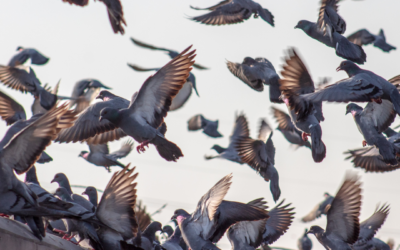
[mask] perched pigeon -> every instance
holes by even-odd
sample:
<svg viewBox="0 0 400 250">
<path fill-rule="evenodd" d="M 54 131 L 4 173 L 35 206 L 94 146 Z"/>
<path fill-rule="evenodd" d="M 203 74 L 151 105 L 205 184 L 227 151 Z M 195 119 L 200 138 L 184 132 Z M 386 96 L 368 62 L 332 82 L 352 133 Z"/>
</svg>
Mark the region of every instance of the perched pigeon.
<svg viewBox="0 0 400 250">
<path fill-rule="evenodd" d="M 125 165 L 116 160 L 118 159 L 126 157 L 131 151 L 133 147 L 133 142 L 130 140 L 124 142 L 119 150 L 114 152 L 110 153 L 107 144 L 88 144 L 90 152 L 84 151 L 80 151 L 82 152 L 78 155 L 87 161 L 97 166 L 105 167 L 106 170 L 111 171 L 110 166 L 118 166 L 125 169 Z"/>
<path fill-rule="evenodd" d="M 86 109 L 99 93 L 101 88 L 106 89 L 111 89 L 103 84 L 99 81 L 95 79 L 84 79 L 75 83 L 71 96 L 73 99 L 70 103 L 70 107 L 73 107 L 75 104 L 75 110 L 78 114 L 79 113 Z"/>
<path fill-rule="evenodd" d="M 112 107 L 106 107 L 101 110 L 100 115 L 100 121 L 107 120 L 115 126 L 120 128 L 127 134 L 133 138 L 141 144 L 137 148 L 138 151 L 144 152 L 146 146 L 151 143 L 155 145 L 157 150 L 161 157 L 168 161 L 176 161 L 183 155 L 179 147 L 175 144 L 167 140 L 164 136 L 158 129 L 163 123 L 164 118 L 167 114 L 172 100 L 176 95 L 185 83 L 194 62 L 195 50 L 190 51 L 191 45 L 162 68 L 154 75 L 148 78 L 143 84 L 137 95 L 134 95 L 128 108 L 119 110 Z"/>
<path fill-rule="evenodd" d="M 319 41 L 327 46 L 335 49 L 337 55 L 345 59 L 350 60 L 359 64 L 364 64 L 366 61 L 366 55 L 362 47 L 353 43 L 348 40 L 343 36 L 335 31 L 331 32 L 332 36 L 324 35 L 322 31 L 319 31 L 318 24 L 306 20 L 302 20 L 294 27 L 301 29 L 309 36 L 314 39 Z"/>
<path fill-rule="evenodd" d="M 341 0 L 322 0 L 317 24 L 319 29 L 324 35 L 328 35 L 331 39 L 334 32 L 336 32 L 343 35 L 346 30 L 346 24 L 343 18 L 337 13 L 338 9 L 338 2 Z"/>
<path fill-rule="evenodd" d="M 134 44 L 143 48 L 145 48 L 153 50 L 158 50 L 167 52 L 167 53 L 172 60 L 180 54 L 176 51 L 168 49 L 147 44 L 143 42 L 133 38 L 130 38 L 131 40 Z M 205 70 L 210 69 L 196 63 L 195 62 L 192 66 L 197 69 L 201 70 Z M 196 92 L 198 91 L 195 88 Z"/>
<path fill-rule="evenodd" d="M 27 60 L 31 59 L 31 64 L 39 65 L 43 65 L 47 63 L 49 59 L 49 58 L 45 56 L 35 49 L 31 48 L 24 48 L 20 46 L 16 49 L 19 53 L 12 57 L 12 58 L 8 64 L 8 66 L 13 67 L 24 64 Z"/>
<path fill-rule="evenodd" d="M 239 156 L 237 150 L 236 151 L 235 146 L 236 140 L 240 137 L 249 137 L 249 131 L 247 122 L 246 118 L 244 114 L 240 114 L 239 116 L 236 115 L 233 131 L 230 137 L 230 142 L 228 148 L 223 148 L 219 145 L 215 145 L 211 148 L 218 152 L 218 156 L 205 156 L 205 159 L 208 160 L 216 158 L 220 158 L 228 160 L 242 164 L 244 163 Z"/>
<path fill-rule="evenodd" d="M 98 204 L 98 195 L 96 187 L 88 186 L 82 194 L 83 195 L 87 195 L 89 199 L 93 206 L 97 208 Z"/>
<path fill-rule="evenodd" d="M 231 184 L 232 175 L 229 174 L 216 183 L 199 201 L 196 210 L 191 214 L 182 209 L 177 209 L 171 219 L 176 219 L 181 230 L 183 238 L 188 246 L 193 250 L 210 249 L 215 250 L 220 249 L 213 244 L 218 242 L 228 228 L 235 223 L 242 221 L 249 221 L 264 220 L 269 218 L 267 211 L 252 205 L 245 204 L 237 202 L 223 200 Z"/>
<path fill-rule="evenodd" d="M 351 173 L 347 173 L 344 181 L 333 200 L 330 208 L 327 214 L 327 222 L 326 231 L 318 226 L 312 226 L 308 232 L 308 234 L 314 234 L 318 240 L 326 249 L 339 250 L 352 250 L 351 245 L 355 243 L 359 237 L 360 227 L 359 219 L 361 204 L 361 184 L 359 181 L 359 177 Z"/>
<path fill-rule="evenodd" d="M 181 235 L 181 231 L 179 227 L 176 227 L 175 231 L 173 231 L 173 233 L 162 245 L 163 248 L 167 250 L 183 250 L 179 243 L 180 243 Z M 164 228 L 163 231 L 165 232 Z"/>
<path fill-rule="evenodd" d="M 298 241 L 298 245 L 297 245 L 299 250 L 311 250 L 312 248 L 312 242 L 308 236 L 308 231 L 306 228 L 305 231 L 303 235 Z"/>
<path fill-rule="evenodd" d="M 106 5 L 109 19 L 111 25 L 113 30 L 115 34 L 119 33 L 122 35 L 125 33 L 123 25 L 127 26 L 126 22 L 124 18 L 123 10 L 122 5 L 120 0 L 99 0 L 102 2 Z M 68 2 L 68 3 L 77 5 L 83 7 L 89 4 L 89 0 L 63 0 L 63 2 Z"/>
<path fill-rule="evenodd" d="M 396 49 L 397 48 L 387 43 L 386 42 L 386 37 L 385 37 L 383 29 L 381 29 L 378 35 L 374 35 L 369 32 L 369 31 L 365 29 L 362 29 L 358 31 L 347 37 L 347 39 L 351 42 L 360 46 L 365 45 L 367 45 L 373 43 L 374 46 L 381 49 L 381 50 L 385 52 L 389 52 Z"/>
<path fill-rule="evenodd" d="M 304 141 L 302 138 L 302 132 L 296 128 L 292 121 L 290 116 L 284 112 L 274 107 L 271 107 L 274 116 L 277 121 L 278 125 L 277 131 L 278 129 L 283 135 L 291 144 L 296 146 L 296 150 L 299 147 L 304 146 L 311 149 L 311 145 L 309 141 Z"/>
<path fill-rule="evenodd" d="M 266 220 L 250 221 L 242 221 L 237 223 L 230 227 L 227 233 L 227 236 L 232 246 L 232 250 L 256 250 L 261 244 L 263 248 L 271 244 L 281 237 L 288 229 L 292 222 L 294 213 L 291 211 L 295 208 L 287 208 L 292 204 L 282 205 L 284 201 L 268 212 L 270 218 Z M 266 203 L 262 198 L 249 202 L 248 204 L 258 207 L 261 209 L 267 209 Z"/>
<path fill-rule="evenodd" d="M 390 101 L 386 100 L 382 100 L 380 104 L 373 102 L 369 102 L 364 109 L 356 104 L 352 103 L 348 104 L 346 108 L 346 114 L 351 113 L 359 131 L 363 135 L 364 139 L 362 143 L 363 146 L 369 145 L 377 147 L 382 158 L 385 163 L 392 166 L 396 166 L 398 163 L 396 157 L 396 150 L 393 143 L 386 139 L 381 133 L 387 129 L 394 120 L 396 115 L 393 105 Z"/>
<path fill-rule="evenodd" d="M 245 20 L 248 20 L 254 13 L 254 18 L 258 18 L 259 15 L 261 18 L 272 26 L 274 26 L 274 17 L 269 10 L 265 9 L 259 4 L 251 0 L 224 0 L 216 5 L 207 8 L 203 8 L 191 7 L 192 9 L 199 10 L 207 10 L 212 11 L 206 14 L 192 18 L 191 19 L 204 24 L 213 25 L 220 25 L 241 23 Z"/>
<path fill-rule="evenodd" d="M 309 222 L 314 220 L 317 218 L 321 217 L 321 215 L 327 215 L 328 212 L 331 206 L 332 200 L 333 202 L 334 197 L 329 194 L 328 192 L 324 193 L 325 200 L 315 206 L 312 211 L 301 219 L 304 222 Z"/>
<path fill-rule="evenodd" d="M 145 250 L 150 250 L 154 249 L 153 246 L 156 240 L 156 235 L 154 234 L 158 231 L 161 231 L 162 233 L 162 226 L 160 222 L 154 221 L 155 222 L 151 222 L 141 235 L 141 243 L 140 247 L 144 249 Z"/>
<path fill-rule="evenodd" d="M 171 103 L 170 110 L 168 111 L 172 111 L 180 109 L 187 102 L 190 97 L 192 93 L 192 89 L 194 89 L 196 93 L 197 96 L 199 96 L 196 86 L 196 81 L 195 77 L 193 73 L 189 72 L 189 76 L 186 81 L 186 82 L 178 93 L 172 101 Z M 128 64 L 130 67 L 136 71 L 144 72 L 151 71 L 157 71 L 161 69 L 159 68 L 143 68 L 133 64 Z"/>
<path fill-rule="evenodd" d="M 239 136 L 235 141 L 235 147 L 242 162 L 247 164 L 259 174 L 263 177 L 265 181 L 270 182 L 270 187 L 271 193 L 275 202 L 279 199 L 281 192 L 279 186 L 279 176 L 277 171 L 275 167 L 275 148 L 272 139 L 273 134 L 271 129 L 269 125 L 268 125 L 263 118 L 261 121 L 258 138 L 257 140 L 249 137 L 245 137 Z"/>
<path fill-rule="evenodd" d="M 322 112 L 322 102 L 314 102 L 312 113 L 311 111 L 305 116 L 299 117 L 295 111 L 295 103 L 301 94 L 313 93 L 315 89 L 313 81 L 305 65 L 294 49 L 289 49 L 289 57 L 285 60 L 286 64 L 283 66 L 283 70 L 281 73 L 283 77 L 280 81 L 280 88 L 282 92 L 282 100 L 286 103 L 292 122 L 296 128 L 302 132 L 301 136 L 304 141 L 308 141 L 308 136 L 311 136 L 311 142 L 312 156 L 315 162 L 322 162 L 326 155 L 326 147 L 322 140 L 322 130 L 319 123 L 324 120 Z"/>
<path fill-rule="evenodd" d="M 271 87 L 269 89 L 270 101 L 276 103 L 283 103 L 280 99 L 279 80 L 280 79 L 273 66 L 271 62 L 265 58 L 256 58 L 246 57 L 241 64 L 227 61 L 227 65 L 230 72 L 241 80 L 254 90 L 261 92 L 264 90 L 264 85 L 268 85 Z"/>
<path fill-rule="evenodd" d="M 209 120 L 205 118 L 204 117 L 204 116 L 200 114 L 192 117 L 188 122 L 188 130 L 191 131 L 196 131 L 202 129 L 204 134 L 214 138 L 222 137 L 222 136 L 218 131 L 218 125 L 219 121 L 218 120 L 214 121 Z"/>
<path fill-rule="evenodd" d="M 163 225 L 162 231 L 167 234 L 167 238 L 171 237 L 174 233 L 174 229 L 169 225 L 165 225 L 164 227 Z"/>
</svg>

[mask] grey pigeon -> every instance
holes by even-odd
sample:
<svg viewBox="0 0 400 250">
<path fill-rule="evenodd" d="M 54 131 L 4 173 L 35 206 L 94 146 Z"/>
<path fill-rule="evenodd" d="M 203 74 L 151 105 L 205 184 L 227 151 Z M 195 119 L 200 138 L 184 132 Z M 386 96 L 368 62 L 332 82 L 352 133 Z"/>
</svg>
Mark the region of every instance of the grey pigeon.
<svg viewBox="0 0 400 250">
<path fill-rule="evenodd" d="M 191 7 L 192 9 L 199 10 L 207 10 L 212 11 L 206 14 L 192 18 L 191 19 L 204 24 L 213 25 L 220 25 L 241 23 L 245 20 L 248 20 L 254 13 L 254 18 L 258 18 L 260 16 L 261 18 L 272 26 L 274 26 L 274 17 L 269 10 L 265 9 L 258 3 L 251 0 L 224 0 L 216 5 L 207 8 L 203 8 Z"/>
<path fill-rule="evenodd" d="M 145 152 L 145 147 L 149 144 L 154 144 L 161 157 L 168 161 L 177 161 L 183 154 L 178 146 L 165 138 L 163 134 L 158 129 L 163 123 L 164 118 L 167 114 L 172 100 L 183 86 L 187 79 L 195 56 L 195 50 L 189 51 L 191 46 L 186 49 L 178 56 L 173 59 L 155 74 L 147 79 L 143 84 L 138 94 L 134 96 L 128 108 L 119 110 L 111 107 L 106 107 L 100 111 L 100 121 L 107 120 L 115 126 L 120 128 L 127 134 L 133 138 L 141 144 L 137 148 L 138 152 Z"/>
<path fill-rule="evenodd" d="M 379 152 L 382 157 L 384 162 L 393 166 L 396 166 L 398 163 L 396 159 L 396 150 L 393 143 L 386 139 L 381 133 L 386 130 L 394 120 L 396 115 L 393 105 L 390 101 L 386 100 L 382 100 L 381 105 L 374 102 L 369 102 L 364 109 L 356 104 L 355 103 L 351 103 L 346 106 L 346 114 L 351 113 L 358 129 L 364 138 L 362 144 L 365 148 L 366 145 L 376 146 L 379 150 Z"/>
<path fill-rule="evenodd" d="M 87 161 L 97 166 L 105 167 L 106 170 L 111 171 L 110 166 L 118 166 L 122 168 L 126 167 L 116 159 L 125 158 L 131 151 L 133 147 L 133 143 L 131 140 L 127 140 L 122 144 L 121 148 L 117 151 L 110 153 L 107 144 L 88 144 L 90 152 L 84 151 L 80 151 L 82 152 L 78 155 Z"/>
<path fill-rule="evenodd" d="M 164 227 L 163 225 L 162 231 L 167 234 L 167 238 L 171 237 L 174 233 L 174 229 L 169 225 L 165 225 Z"/>
<path fill-rule="evenodd" d="M 333 202 L 334 197 L 330 195 L 330 194 L 326 192 L 324 195 L 325 200 L 315 206 L 312 211 L 311 211 L 305 216 L 301 219 L 304 222 L 309 222 L 321 217 L 321 215 L 327 215 L 328 212 L 331 206 L 332 200 Z"/>
<path fill-rule="evenodd" d="M 89 199 L 89 200 L 96 209 L 98 205 L 98 195 L 96 187 L 88 186 L 82 194 L 83 195 L 87 195 Z"/>
<path fill-rule="evenodd" d="M 209 120 L 204 117 L 203 115 L 199 114 L 198 114 L 189 119 L 188 124 L 188 130 L 191 131 L 196 131 L 202 129 L 204 134 L 205 134 L 211 137 L 216 138 L 222 137 L 222 136 L 218 131 L 218 125 L 219 121 L 218 120 L 214 121 Z"/>
<path fill-rule="evenodd" d="M 297 245 L 299 250 L 311 250 L 312 248 L 312 242 L 308 236 L 307 232 L 309 231 L 306 228 L 305 231 L 303 235 L 298 241 L 298 245 Z"/>
<path fill-rule="evenodd" d="M 338 9 L 338 2 L 341 0 L 322 0 L 317 24 L 320 31 L 325 35 L 327 35 L 332 38 L 333 33 L 336 32 L 343 35 L 346 30 L 346 24 L 343 18 L 337 13 Z"/>
<path fill-rule="evenodd" d="M 196 81 L 195 77 L 192 72 L 189 72 L 189 76 L 186 81 L 186 82 L 178 93 L 172 101 L 171 103 L 170 110 L 168 111 L 172 111 L 180 109 L 187 102 L 190 97 L 192 93 L 192 89 L 194 89 L 196 93 L 197 96 L 199 96 L 196 85 Z M 153 71 L 157 71 L 161 69 L 159 68 L 143 68 L 139 66 L 132 64 L 128 64 L 128 66 L 129 66 L 136 71 L 142 72 Z"/>
<path fill-rule="evenodd" d="M 244 163 L 239 156 L 237 151 L 235 147 L 236 141 L 239 137 L 249 137 L 249 131 L 248 127 L 247 120 L 244 114 L 239 114 L 241 115 L 235 115 L 235 122 L 232 134 L 230 136 L 230 142 L 228 148 L 224 148 L 218 145 L 215 145 L 211 148 L 218 152 L 218 156 L 205 156 L 205 159 L 208 160 L 216 158 L 220 158 L 228 160 L 242 164 Z"/>
<path fill-rule="evenodd" d="M 30 92 L 35 98 L 39 98 L 41 106 L 47 110 L 51 109 L 55 105 L 57 100 L 57 96 L 49 92 L 43 87 L 42 88 L 41 83 L 34 72 L 32 68 L 23 65 L 19 65 L 14 67 L 8 66 L 4 66 L 0 65 L 0 81 L 6 86 L 24 93 Z"/>
<path fill-rule="evenodd" d="M 228 228 L 235 223 L 242 221 L 249 221 L 264 220 L 269 218 L 268 212 L 255 206 L 236 202 L 223 200 L 231 184 L 232 175 L 229 174 L 216 183 L 200 200 L 195 211 L 191 214 L 182 209 L 177 209 L 171 219 L 176 219 L 182 232 L 182 236 L 186 243 L 192 250 L 211 249 L 215 250 L 219 248 L 213 244 L 218 242 Z"/>
<path fill-rule="evenodd" d="M 261 92 L 264 90 L 264 85 L 270 85 L 269 91 L 270 101 L 276 103 L 282 103 L 282 100 L 279 99 L 280 95 L 279 84 L 279 77 L 274 68 L 271 62 L 265 58 L 256 58 L 246 57 L 241 64 L 227 61 L 227 65 L 230 72 L 241 80 L 254 90 Z"/>
<path fill-rule="evenodd" d="M 390 210 L 389 205 L 383 205 L 378 210 L 378 206 L 377 208 L 372 216 L 371 216 L 360 224 L 360 231 L 358 239 L 353 245 L 353 250 L 371 249 L 374 244 L 372 240 L 377 231 L 378 231 L 385 221 L 388 215 Z"/>
<path fill-rule="evenodd" d="M 308 141 L 308 136 L 311 136 L 311 142 L 312 156 L 315 162 L 322 162 L 326 155 L 326 147 L 322 140 L 322 130 L 319 123 L 324 120 L 322 112 L 322 102 L 313 102 L 313 110 L 306 115 L 301 117 L 298 116 L 295 111 L 295 103 L 301 94 L 312 93 L 316 90 L 312 79 L 305 65 L 294 49 L 289 49 L 289 57 L 285 59 L 286 65 L 283 66 L 283 70 L 281 73 L 283 77 L 280 81 L 280 88 L 282 92 L 282 98 L 288 109 L 292 122 L 296 128 L 302 132 L 301 136 L 304 141 Z"/>
<path fill-rule="evenodd" d="M 8 66 L 12 67 L 24 64 L 27 60 L 31 59 L 31 63 L 37 65 L 43 65 L 47 63 L 49 59 L 49 58 L 45 56 L 35 49 L 31 48 L 24 48 L 20 46 L 17 48 L 18 54 L 14 55 L 8 64 Z"/>
<path fill-rule="evenodd" d="M 257 139 L 253 139 L 249 137 L 245 137 L 239 136 L 235 141 L 235 147 L 242 162 L 247 164 L 259 174 L 263 177 L 265 181 L 270 182 L 270 187 L 271 193 L 275 202 L 279 199 L 281 192 L 279 186 L 279 175 L 275 167 L 275 148 L 272 139 L 273 134 L 271 129 L 269 125 L 268 125 L 263 118 L 261 121 L 258 138 Z"/>
<path fill-rule="evenodd" d="M 391 45 L 386 42 L 386 38 L 383 29 L 381 29 L 378 35 L 374 35 L 367 30 L 366 29 L 362 29 L 360 30 L 359 30 L 347 37 L 347 39 L 351 42 L 360 46 L 364 45 L 368 45 L 372 43 L 376 47 L 381 49 L 381 50 L 385 52 L 389 52 L 396 49 L 397 48 Z"/>
<path fill-rule="evenodd" d="M 41 104 L 41 102 L 40 97 L 36 96 L 34 96 L 34 101 L 32 105 L 31 106 L 31 110 L 33 115 L 46 113 L 47 111 Z M 56 95 L 57 100 L 71 100 L 71 97 L 61 96 L 57 95 L 60 82 L 59 80 L 58 83 L 52 88 L 47 84 L 46 84 L 43 86 L 46 91 L 54 95 Z"/>
<path fill-rule="evenodd" d="M 344 181 L 333 200 L 330 208 L 327 214 L 327 222 L 326 231 L 318 226 L 312 226 L 308 232 L 308 234 L 314 234 L 318 240 L 326 249 L 339 250 L 352 250 L 351 245 L 357 241 L 360 230 L 359 218 L 361 205 L 361 184 L 359 181 L 359 177 L 351 173 L 347 173 Z"/>
<path fill-rule="evenodd" d="M 366 61 L 366 55 L 362 47 L 349 41 L 343 36 L 335 31 L 332 32 L 332 38 L 328 34 L 324 35 L 322 31 L 319 31 L 318 24 L 306 20 L 302 20 L 294 27 L 301 29 L 309 36 L 314 39 L 319 41 L 327 46 L 335 49 L 337 55 L 345 59 L 350 60 L 359 64 L 364 64 Z"/>
<path fill-rule="evenodd" d="M 144 249 L 145 250 L 151 250 L 155 248 L 153 246 L 156 242 L 156 237 L 155 233 L 158 231 L 161 231 L 162 233 L 162 226 L 160 222 L 154 221 L 155 222 L 151 222 L 141 235 L 141 243 L 140 247 Z"/>
<path fill-rule="evenodd" d="M 179 243 L 180 243 L 181 237 L 181 231 L 178 225 L 173 233 L 162 245 L 163 248 L 167 250 L 183 250 Z M 165 232 L 164 228 L 163 231 Z"/>
<path fill-rule="evenodd" d="M 134 44 L 143 48 L 148 48 L 146 49 L 165 51 L 169 55 L 170 59 L 173 59 L 179 55 L 179 54 L 177 51 L 155 46 L 147 44 L 143 42 L 138 40 L 131 37 L 130 39 Z M 192 66 L 197 69 L 202 70 L 207 70 L 208 68 L 203 66 L 196 63 L 195 62 Z M 197 93 L 197 90 L 196 91 Z"/>
<path fill-rule="evenodd" d="M 294 213 L 291 211 L 295 208 L 287 208 L 291 204 L 283 205 L 283 201 L 270 211 L 268 212 L 270 218 L 266 220 L 250 221 L 242 221 L 237 223 L 230 227 L 227 233 L 227 236 L 232 246 L 232 250 L 254 250 L 261 245 L 264 248 L 271 244 L 281 237 L 288 229 L 292 222 Z M 261 209 L 267 209 L 266 203 L 262 198 L 249 202 L 248 204 L 258 207 Z"/>
<path fill-rule="evenodd" d="M 122 5 L 120 0 L 99 0 L 102 2 L 106 5 L 107 9 L 107 11 L 110 23 L 113 30 L 115 34 L 119 33 L 122 35 L 125 33 L 123 25 L 127 26 L 124 16 Z M 83 7 L 89 4 L 89 0 L 63 0 L 63 2 L 67 2 L 70 4 L 74 4 Z"/>
<path fill-rule="evenodd" d="M 302 132 L 296 128 L 292 121 L 290 116 L 286 113 L 274 107 L 271 107 L 274 117 L 276 120 L 278 124 L 278 126 L 277 130 L 279 130 L 283 135 L 286 139 L 288 141 L 297 148 L 303 146 L 304 146 L 311 149 L 311 145 L 309 141 L 304 141 L 302 138 Z"/>
<path fill-rule="evenodd" d="M 112 88 L 106 86 L 96 79 L 92 79 L 90 78 L 88 79 L 84 79 L 79 81 L 75 83 L 71 96 L 73 99 L 70 103 L 70 107 L 73 107 L 75 105 L 75 110 L 78 114 L 79 113 L 86 109 L 97 96 L 102 88 L 105 89 L 110 89 Z"/>
<path fill-rule="evenodd" d="M 392 247 L 387 243 L 386 243 L 381 240 L 377 238 L 374 238 L 370 240 L 368 245 L 373 247 L 372 248 L 372 249 L 379 250 L 394 250 L 394 247 L 390 248 Z"/>
</svg>

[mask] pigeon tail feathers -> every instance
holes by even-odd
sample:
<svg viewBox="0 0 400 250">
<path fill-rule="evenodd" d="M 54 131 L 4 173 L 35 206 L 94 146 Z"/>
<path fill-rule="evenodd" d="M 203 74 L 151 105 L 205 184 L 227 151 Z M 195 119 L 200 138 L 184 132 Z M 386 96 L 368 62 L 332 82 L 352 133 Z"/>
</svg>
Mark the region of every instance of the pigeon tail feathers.
<svg viewBox="0 0 400 250">
<path fill-rule="evenodd" d="M 172 161 L 176 162 L 179 158 L 183 156 L 181 149 L 175 144 L 173 142 L 169 141 L 165 138 L 158 136 L 156 136 L 152 142 L 155 145 L 157 150 L 161 157 L 168 161 Z"/>
</svg>

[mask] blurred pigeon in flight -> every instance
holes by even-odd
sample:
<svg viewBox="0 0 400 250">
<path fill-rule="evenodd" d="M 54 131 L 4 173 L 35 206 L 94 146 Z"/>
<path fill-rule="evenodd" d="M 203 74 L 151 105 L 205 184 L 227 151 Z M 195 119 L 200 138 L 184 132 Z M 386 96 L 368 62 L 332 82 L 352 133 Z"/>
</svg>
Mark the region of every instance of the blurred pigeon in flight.
<svg viewBox="0 0 400 250">
<path fill-rule="evenodd" d="M 200 114 L 192 117 L 188 122 L 188 130 L 191 131 L 196 131 L 202 129 L 204 134 L 214 138 L 222 137 L 222 136 L 218 131 L 218 125 L 219 121 L 218 120 L 214 121 L 209 120 L 204 117 L 204 116 Z"/>
<path fill-rule="evenodd" d="M 396 49 L 397 48 L 391 45 L 386 42 L 386 38 L 383 29 L 381 29 L 378 35 L 374 35 L 367 30 L 365 29 L 361 29 L 347 37 L 347 39 L 351 42 L 360 46 L 367 45 L 373 43 L 374 46 L 381 49 L 381 50 L 385 52 L 389 52 Z"/>
<path fill-rule="evenodd" d="M 299 250 L 311 250 L 312 248 L 312 242 L 308 236 L 307 232 L 309 231 L 306 228 L 305 231 L 303 235 L 298 241 L 298 245 L 297 245 Z"/>
<path fill-rule="evenodd" d="M 343 35 L 346 30 L 346 23 L 342 17 L 337 13 L 338 11 L 338 2 L 341 0 L 322 0 L 317 24 L 319 29 L 323 34 L 324 35 L 328 35 L 332 40 L 333 33 L 336 32 Z"/>
<path fill-rule="evenodd" d="M 324 193 L 325 200 L 315 206 L 313 210 L 308 214 L 301 219 L 304 222 L 309 222 L 314 220 L 317 218 L 321 217 L 321 215 L 327 215 L 328 212 L 331 206 L 332 201 L 335 198 L 328 193 Z"/>
<path fill-rule="evenodd" d="M 20 46 L 17 48 L 18 54 L 13 56 L 8 64 L 8 66 L 13 67 L 24 64 L 27 60 L 31 59 L 31 64 L 39 65 L 43 65 L 47 63 L 49 60 L 49 58 L 45 56 L 35 49 L 31 48 L 24 48 Z"/>
<path fill-rule="evenodd" d="M 48 111 L 41 105 L 40 98 L 36 96 L 34 96 L 34 101 L 32 105 L 31 106 L 31 110 L 33 115 L 40 114 L 40 113 L 42 114 Z M 52 88 L 46 84 L 44 85 L 44 89 L 48 92 L 52 94 L 57 96 L 57 100 L 68 100 L 72 99 L 70 97 L 62 96 L 57 95 L 60 83 L 60 81 L 58 81 L 58 83 Z"/>
<path fill-rule="evenodd" d="M 70 107 L 72 107 L 76 105 L 75 110 L 78 114 L 82 111 L 87 108 L 100 92 L 101 88 L 106 89 L 111 89 L 103 84 L 99 81 L 95 79 L 84 79 L 75 83 L 71 96 L 73 99 L 70 103 Z"/>
</svg>

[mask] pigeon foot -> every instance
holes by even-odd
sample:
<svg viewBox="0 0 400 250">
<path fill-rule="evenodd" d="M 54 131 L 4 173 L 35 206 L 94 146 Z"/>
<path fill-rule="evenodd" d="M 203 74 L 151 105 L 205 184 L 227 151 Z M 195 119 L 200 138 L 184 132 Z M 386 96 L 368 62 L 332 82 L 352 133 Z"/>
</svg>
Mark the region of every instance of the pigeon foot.
<svg viewBox="0 0 400 250">
<path fill-rule="evenodd" d="M 372 99 L 372 101 L 377 103 L 380 104 L 382 103 L 382 99 L 380 98 L 376 98 L 378 99 Z"/>
<path fill-rule="evenodd" d="M 10 218 L 9 217 L 9 215 L 2 213 L 0 213 L 0 217 Z"/>
<path fill-rule="evenodd" d="M 148 140 L 143 141 L 138 147 L 137 145 L 137 151 L 140 155 L 141 152 L 145 152 L 145 147 L 146 145 L 149 149 L 149 145 L 148 145 L 150 141 Z"/>
<path fill-rule="evenodd" d="M 364 139 L 362 142 L 363 147 L 367 146 L 367 143 Z"/>
<path fill-rule="evenodd" d="M 301 136 L 303 141 L 308 141 L 308 136 L 312 136 L 311 135 L 304 132 L 303 131 Z"/>
</svg>

